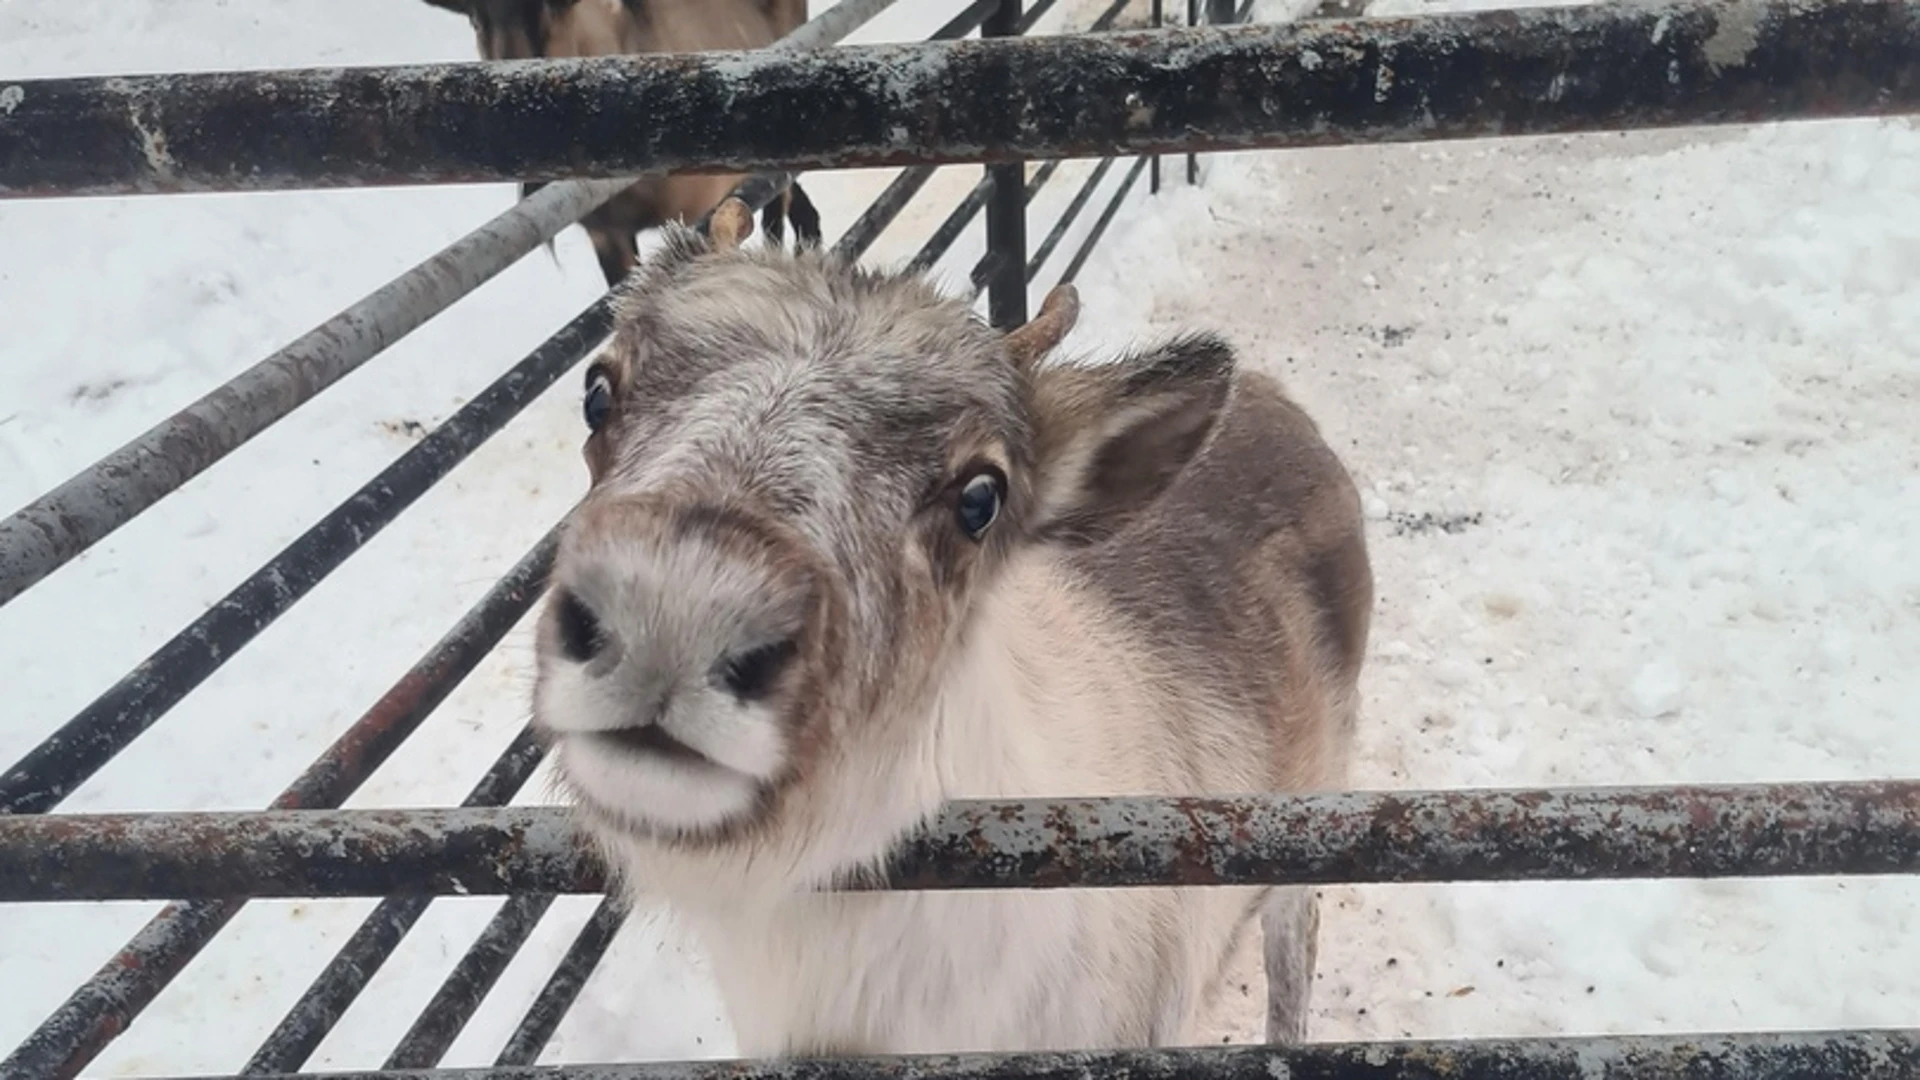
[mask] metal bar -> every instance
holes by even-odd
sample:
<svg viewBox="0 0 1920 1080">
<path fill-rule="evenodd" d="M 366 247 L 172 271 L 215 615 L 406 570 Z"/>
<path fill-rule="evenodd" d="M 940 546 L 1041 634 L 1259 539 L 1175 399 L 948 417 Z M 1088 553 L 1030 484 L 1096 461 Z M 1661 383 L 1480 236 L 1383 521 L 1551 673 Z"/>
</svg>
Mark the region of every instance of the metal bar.
<svg viewBox="0 0 1920 1080">
<path fill-rule="evenodd" d="M 1260 795 L 1231 798 L 1148 797 L 955 802 L 902 846 L 884 878 L 852 888 L 966 889 L 1697 878 L 1920 873 L 1920 780 L 1851 783 Z M 603 891 L 603 871 L 563 807 L 474 809 L 67 815 L 0 817 L 0 902 L 176 898 L 293 897 Z"/>
<path fill-rule="evenodd" d="M 1200 12 L 1200 0 L 1187 0 L 1186 23 L 1187 27 L 1196 27 L 1201 25 Z M 1185 154 L 1187 184 L 1192 186 L 1197 184 L 1197 155 L 1190 151 Z"/>
<path fill-rule="evenodd" d="M 1033 255 L 1025 269 L 1025 275 L 1029 281 L 1033 280 L 1083 209 L 1114 162 L 1114 158 L 1106 158 L 1099 162 L 1082 185 Z"/>
<path fill-rule="evenodd" d="M 380 531 L 599 344 L 611 326 L 610 301 L 603 296 L 360 489 L 0 776 L 0 816 L 44 813 L 52 809 Z"/>
<path fill-rule="evenodd" d="M 382 900 L 263 1042 L 241 1071 L 242 1076 L 285 1072 L 303 1065 L 426 911 L 433 898 L 414 896 Z M 537 768 L 545 753 L 530 727 L 523 728 L 462 802 L 465 807 L 503 806 L 517 794 Z M 555 531 L 543 544 L 550 564 Z"/>
<path fill-rule="evenodd" d="M 557 532 L 550 532 L 471 608 L 441 640 L 273 802 L 276 809 L 337 806 L 376 770 L 499 642 L 542 593 L 557 543 Z M 241 910 L 242 900 L 220 900 L 168 905 L 111 960 L 81 986 L 0 1065 L 0 1076 L 73 1077 L 125 1028 L 215 936 Z"/>
<path fill-rule="evenodd" d="M 881 194 L 839 239 L 832 250 L 837 257 L 849 260 L 856 260 L 897 217 L 935 172 L 934 166 L 913 166 L 902 170 Z"/>
<path fill-rule="evenodd" d="M 985 204 L 992 189 L 991 179 L 983 176 L 936 230 L 907 264 L 905 270 L 910 273 L 921 273 L 931 268 L 943 256 Z"/>
<path fill-rule="evenodd" d="M 339 313 L 0 522 L 0 606 L 21 593 L 432 318 L 622 189 L 620 180 L 550 184 Z"/>
<path fill-rule="evenodd" d="M 1149 159 L 1145 156 L 1138 158 L 1123 178 L 1119 187 L 1062 274 L 1060 281 L 1066 283 L 1073 281 L 1114 218 Z"/>
<path fill-rule="evenodd" d="M 986 290 L 1009 263 L 1003 253 L 990 249 L 974 264 L 969 274 L 972 299 L 977 300 L 982 291 Z M 1033 200 L 1059 168 L 1061 162 L 1053 161 L 1042 164 L 1027 181 L 1023 205 L 1030 206 Z"/>
<path fill-rule="evenodd" d="M 528 1065 L 536 1061 L 600 960 L 611 945 L 625 917 L 618 900 L 608 896 L 602 900 L 496 1059 L 496 1065 Z"/>
<path fill-rule="evenodd" d="M 277 808 L 337 805 L 415 729 L 529 607 L 543 587 L 558 534 L 550 531 L 425 658 L 274 804 Z M 27 1062 L 43 1064 L 50 1075 L 72 1076 L 127 1026 L 239 910 L 240 902 L 223 901 L 198 904 L 175 904 L 162 911 L 108 964 L 69 998 L 0 1068 Z M 373 972 L 413 924 L 405 920 L 384 952 L 379 952 L 379 934 L 371 944 L 356 936 L 362 950 L 347 958 Z M 760 206 L 778 189 L 754 176 L 735 189 Z M 342 1011 L 359 990 L 342 988 Z M 383 908 L 389 921 L 404 918 L 398 908 Z M 322 1022 L 315 1046 L 338 1016 Z M 694 225 L 704 230 L 711 219 L 708 213 Z M 319 982 L 302 1004 L 324 988 Z"/>
<path fill-rule="evenodd" d="M 551 183 L 167 419 L 0 522 L 0 606 L 21 593 L 335 383 L 622 190 L 629 181 L 611 180 Z M 835 42 L 888 6 L 891 0 L 845 1 L 769 48 L 802 48 Z M 775 173 L 746 182 L 774 185 L 760 204 L 770 201 L 792 178 Z"/>
<path fill-rule="evenodd" d="M 8 197 L 411 184 L 633 175 L 643 171 L 787 170 L 1231 150 L 1902 114 L 1920 111 L 1920 0 L 1774 1 L 1707 5 L 1626 3 L 1356 20 L 927 43 L 375 68 L 31 80 L 7 86 L 11 111 L 0 126 L 0 194 Z"/>
<path fill-rule="evenodd" d="M 1909 1029 L 1375 1042 L 1137 1050 L 578 1065 L 319 1074 L 331 1080 L 1086 1080 L 1090 1077 L 1123 1077 L 1132 1080 L 1494 1080 L 1818 1080 L 1909 1080 L 1920 1073 L 1920 1031 Z"/>
<path fill-rule="evenodd" d="M 1004 256 L 990 247 L 974 265 L 969 274 L 972 298 L 977 300 L 982 291 L 986 290 L 1007 263 Z M 1023 206 L 1030 206 L 1033 200 L 1060 167 L 1060 161 L 1051 161 L 1041 165 L 1028 180 L 1026 185 Z"/>
<path fill-rule="evenodd" d="M 510 896 L 448 977 L 385 1063 L 384 1069 L 407 1069 L 428 1068 L 438 1064 L 556 898 L 551 893 Z"/>
<path fill-rule="evenodd" d="M 1157 194 L 1161 186 L 1161 163 L 1159 154 L 1153 154 L 1151 158 L 1149 192 Z M 1157 31 L 1164 27 L 1163 0 L 1151 0 L 1150 13 L 1150 26 Z"/>
<path fill-rule="evenodd" d="M 984 173 L 990 185 L 986 202 L 987 251 L 999 263 L 988 284 L 989 323 L 999 330 L 1011 330 L 1027 321 L 1026 283 L 1022 271 L 1026 261 L 1026 163 L 1018 161 L 1008 164 L 989 164 Z M 982 25 L 982 39 L 1018 35 L 1022 32 L 1022 0 L 1004 0 Z M 1000 98 L 1003 87 L 991 82 L 969 86 L 979 102 Z"/>
</svg>

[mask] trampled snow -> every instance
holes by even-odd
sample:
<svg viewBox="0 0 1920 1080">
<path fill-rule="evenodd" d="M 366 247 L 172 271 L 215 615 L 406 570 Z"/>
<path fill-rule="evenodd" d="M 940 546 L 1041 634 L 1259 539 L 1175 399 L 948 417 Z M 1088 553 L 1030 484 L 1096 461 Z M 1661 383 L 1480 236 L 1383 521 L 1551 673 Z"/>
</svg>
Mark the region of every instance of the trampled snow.
<svg viewBox="0 0 1920 1080">
<path fill-rule="evenodd" d="M 1174 328 L 1214 328 L 1287 384 L 1319 421 L 1365 491 L 1379 591 L 1356 785 L 1377 788 L 1852 779 L 1920 774 L 1920 422 L 1920 125 L 1894 120 L 1203 157 L 1198 189 L 1170 157 L 1158 195 L 1138 185 L 1079 280 L 1086 311 L 1072 346 L 1093 353 Z M 1911 1025 L 1920 1009 L 1920 885 L 1904 879 L 1344 888 L 1328 890 L 1314 1039 Z M 494 214 L 513 198 L 506 184 L 448 188 L 0 203 L 0 512 L 21 505 Z M 15 760 L 599 294 L 600 276 L 579 230 L 565 232 L 555 258 L 536 252 L 0 612 L 0 663 L 9 691 L 0 758 Z M 259 808 L 386 690 L 584 490 L 576 377 L 569 375 L 62 806 L 64 810 Z M 232 4 L 221 0 L 13 0 L 0 8 L 0 77 L 468 59 L 465 24 L 423 3 Z M 87 1072 L 91 1076 L 236 1070 L 374 904 L 255 902 Z M 697 953 L 658 911 L 636 913 L 543 1060 L 724 1056 L 732 1045 Z M 354 808 L 458 801 L 525 721 L 530 655 L 523 625 L 353 799 Z M 129 904 L 14 906 L 0 916 L 0 1052 L 15 1045 L 159 908 Z M 308 1065 L 377 1067 L 500 902 L 438 901 Z M 488 1063 L 594 904 L 576 896 L 558 902 L 446 1058 L 449 1066 Z M 872 256 L 903 259 L 979 175 L 944 168 Z M 883 170 L 806 177 L 831 233 L 844 227 L 891 176 Z M 906 0 L 852 40 L 911 40 L 945 20 L 959 3 Z M 1038 238 L 1094 164 L 1067 164 L 1036 203 Z M 1257 1038 L 1259 985 L 1254 979 L 1220 1019 L 1225 1038 Z M 977 225 L 938 270 L 954 284 L 983 249 Z M 1082 26 L 1099 3 L 1066 3 L 1044 25 Z M 550 798 L 537 776 L 520 800 Z"/>
</svg>

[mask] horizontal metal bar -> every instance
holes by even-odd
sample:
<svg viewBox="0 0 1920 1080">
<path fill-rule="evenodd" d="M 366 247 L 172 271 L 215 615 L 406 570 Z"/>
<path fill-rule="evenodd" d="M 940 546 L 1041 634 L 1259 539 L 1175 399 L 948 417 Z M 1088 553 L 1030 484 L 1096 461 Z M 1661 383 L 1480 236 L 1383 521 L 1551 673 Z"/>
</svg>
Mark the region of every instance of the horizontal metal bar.
<svg viewBox="0 0 1920 1080">
<path fill-rule="evenodd" d="M 242 1069 L 243 1076 L 298 1069 L 318 1047 L 426 911 L 433 898 L 425 896 L 383 898 L 272 1031 Z M 511 800 L 531 777 L 545 755 L 545 748 L 529 727 L 522 730 L 483 775 L 461 804 L 470 807 L 500 806 Z M 545 549 L 557 532 L 541 545 Z"/>
<path fill-rule="evenodd" d="M 9 113 L 0 119 L 0 197 L 408 184 L 625 176 L 645 171 L 791 170 L 1248 149 L 1899 114 L 1920 111 L 1920 0 L 1775 1 L 1710 5 L 1630 3 L 1339 21 L 848 47 L 367 68 L 33 80 L 8 84 Z"/>
<path fill-rule="evenodd" d="M 1920 780 L 1828 784 L 1348 793 L 1207 798 L 1154 797 L 955 802 L 905 844 L 882 882 L 850 883 L 848 888 L 963 889 L 1746 877 L 1920 873 Z M 603 891 L 604 874 L 560 806 L 497 809 L 66 815 L 0 818 L 0 902 L 246 896 L 288 897 Z"/>
<path fill-rule="evenodd" d="M 1910 1080 L 1920 1073 L 1920 1030 L 1885 1030 L 1343 1043 L 1144 1050 L 616 1064 L 475 1068 L 409 1072 L 346 1072 L 310 1075 L 329 1080 L 1085 1080 L 1109 1076 L 1138 1080 L 1627 1080 Z"/>
<path fill-rule="evenodd" d="M 510 630 L 544 590 L 559 534 L 552 530 L 507 572 L 437 643 L 273 802 L 276 809 L 338 806 L 398 748 Z M 74 1076 L 127 1027 L 243 907 L 240 899 L 169 904 L 94 975 L 81 985 L 0 1064 L 0 1076 L 32 1076 L 60 1080 Z M 518 760 L 510 750 L 494 770 L 511 772 Z M 504 803 L 519 786 L 517 780 L 493 803 Z M 484 780 L 475 797 L 486 797 L 493 789 Z"/>
</svg>

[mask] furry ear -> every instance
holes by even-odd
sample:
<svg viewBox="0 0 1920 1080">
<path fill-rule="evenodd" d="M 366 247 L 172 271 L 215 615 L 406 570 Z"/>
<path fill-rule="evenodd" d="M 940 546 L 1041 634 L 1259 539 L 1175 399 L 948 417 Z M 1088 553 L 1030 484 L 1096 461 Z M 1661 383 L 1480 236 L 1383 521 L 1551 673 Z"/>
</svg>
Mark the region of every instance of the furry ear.
<svg viewBox="0 0 1920 1080">
<path fill-rule="evenodd" d="M 470 15 L 470 5 L 469 0 L 424 0 L 430 5 L 462 15 Z"/>
<path fill-rule="evenodd" d="M 1229 346 L 1215 337 L 1193 335 L 1107 365 L 1081 367 L 1051 366 L 1032 373 L 1031 404 L 1035 438 L 1034 502 L 1027 524 L 1037 538 L 1067 543 L 1092 543 L 1112 535 L 1158 499 L 1202 448 L 1212 432 L 1230 391 L 1235 361 Z"/>
</svg>

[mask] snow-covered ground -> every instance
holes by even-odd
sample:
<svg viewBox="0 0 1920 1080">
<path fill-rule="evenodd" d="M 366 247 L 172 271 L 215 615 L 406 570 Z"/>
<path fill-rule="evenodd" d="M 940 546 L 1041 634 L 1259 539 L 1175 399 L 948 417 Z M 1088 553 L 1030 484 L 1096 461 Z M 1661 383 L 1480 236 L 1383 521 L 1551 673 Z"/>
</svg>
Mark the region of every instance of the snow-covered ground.
<svg viewBox="0 0 1920 1080">
<path fill-rule="evenodd" d="M 1377 788 L 1920 776 L 1920 559 L 1920 126 L 1888 121 L 1208 157 L 1202 187 L 1140 188 L 1081 277 L 1087 350 L 1173 326 L 1212 326 L 1289 381 L 1367 489 L 1379 594 L 1358 785 Z M 1348 888 L 1328 891 L 1314 1038 L 1912 1025 L 1920 1016 L 1920 885 L 1894 880 Z M 0 513 L 30 499 L 500 210 L 509 187 L 0 203 Z M 568 230 L 554 260 L 538 251 L 0 612 L 0 662 L 9 690 L 0 761 L 13 761 L 597 295 L 600 279 L 581 233 Z M 577 383 L 568 376 L 63 806 L 63 810 L 259 808 L 357 717 L 581 494 Z M 10 0 L 0 7 L 0 77 L 468 58 L 472 39 L 462 22 L 422 3 L 234 4 L 218 0 Z M 254 902 L 87 1075 L 230 1072 L 241 1064 L 373 904 Z M 636 914 L 550 1047 L 546 1060 L 716 1056 L 732 1047 L 698 957 L 658 912 Z M 438 805 L 458 800 L 524 722 L 530 657 L 522 625 L 348 805 Z M 11 906 L 0 917 L 0 1053 L 13 1047 L 158 907 Z M 435 905 L 309 1064 L 313 1068 L 376 1067 L 499 903 L 450 899 Z M 591 898 L 562 898 L 446 1059 L 449 1065 L 488 1063 L 590 910 Z M 872 254 L 881 262 L 909 255 L 979 172 L 945 168 Z M 876 171 L 807 177 L 831 232 L 845 226 L 892 174 Z M 851 40 L 910 40 L 944 21 L 959 0 L 905 0 Z M 1036 239 L 1092 166 L 1066 165 L 1037 204 Z M 956 283 L 982 249 L 977 225 L 939 269 Z M 1253 984 L 1223 1034 L 1256 1037 Z M 1067 2 L 1042 26 L 1079 25 L 1101 4 Z M 538 776 L 521 799 L 549 797 Z"/>
</svg>

